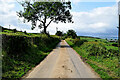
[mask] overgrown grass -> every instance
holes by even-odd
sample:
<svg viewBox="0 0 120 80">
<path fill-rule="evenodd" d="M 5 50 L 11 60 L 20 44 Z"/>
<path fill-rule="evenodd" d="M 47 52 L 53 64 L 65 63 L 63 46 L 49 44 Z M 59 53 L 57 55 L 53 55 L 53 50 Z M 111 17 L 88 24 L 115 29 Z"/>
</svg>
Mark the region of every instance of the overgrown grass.
<svg viewBox="0 0 120 80">
<path fill-rule="evenodd" d="M 38 33 L 38 34 L 33 33 L 35 34 L 31 33 L 26 33 L 26 34 L 23 32 L 17 32 L 15 33 L 11 31 L 9 32 L 0 32 L 0 34 L 3 34 L 15 36 L 20 36 L 33 37 L 39 37 L 44 36 L 42 37 L 46 36 L 46 35 Z M 53 37 L 54 37 L 54 36 L 53 35 Z"/>
<path fill-rule="evenodd" d="M 3 57 L 2 62 L 2 77 L 5 78 L 20 78 L 24 75 L 31 69 L 40 63 L 50 52 L 51 50 L 52 52 L 53 48 L 55 48 L 59 41 L 59 39 L 55 37 L 49 37 L 43 34 L 31 34 L 29 36 L 21 35 L 24 33 L 20 33 L 20 36 L 13 33 L 8 35 L 10 35 L 10 37 L 8 37 L 7 42 L 9 44 L 4 44 L 6 45 L 5 49 L 3 49 L 2 53 Z M 33 39 L 35 41 L 28 41 L 32 39 Z M 6 36 L 8 36 L 7 34 Z M 30 36 L 32 35 L 32 37 Z M 29 39 L 30 37 L 31 39 Z M 13 44 L 14 42 L 14 46 Z M 23 37 L 20 37 L 21 36 Z M 37 39 L 34 39 L 35 38 Z"/>
<path fill-rule="evenodd" d="M 120 77 L 118 75 L 119 70 L 117 69 L 119 69 L 118 64 L 118 54 L 117 50 L 119 50 L 115 47 L 110 45 L 110 46 L 105 43 L 107 41 L 100 39 L 98 41 L 94 41 L 97 39 L 94 38 L 90 40 L 90 37 L 89 39 L 87 38 L 82 38 L 81 40 L 81 37 L 78 41 L 75 39 L 68 38 L 67 40 L 66 38 L 67 43 L 76 50 L 76 51 L 82 58 L 84 60 L 89 64 L 90 64 L 91 68 L 92 66 L 94 70 L 99 74 L 101 78 L 106 79 L 111 79 Z M 82 41 L 82 45 L 81 43 Z"/>
<path fill-rule="evenodd" d="M 45 52 L 40 51 L 36 48 L 34 47 L 31 51 L 31 53 L 29 54 L 25 54 L 21 56 L 17 57 L 15 56 L 13 57 L 12 55 L 12 57 L 6 54 L 7 53 L 2 54 L 4 55 L 3 60 L 3 65 L 2 63 L 3 68 L 2 66 L 3 72 L 3 73 L 2 77 L 5 78 L 19 78 L 23 76 L 26 72 L 36 65 L 46 57 L 48 53 L 43 53 Z"/>
</svg>

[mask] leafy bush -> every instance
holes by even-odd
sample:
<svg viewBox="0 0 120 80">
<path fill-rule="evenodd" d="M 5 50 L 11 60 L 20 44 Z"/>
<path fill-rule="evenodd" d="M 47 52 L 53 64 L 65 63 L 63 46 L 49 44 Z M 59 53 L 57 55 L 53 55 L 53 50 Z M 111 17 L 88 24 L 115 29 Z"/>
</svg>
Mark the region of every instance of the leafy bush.
<svg viewBox="0 0 120 80">
<path fill-rule="evenodd" d="M 27 53 L 25 52 L 29 50 L 31 45 L 28 39 L 26 38 L 28 37 L 21 37 L 17 36 L 13 37 L 13 35 L 9 40 L 8 46 L 7 50 L 6 50 L 8 54 L 15 55 L 23 55 L 21 54 Z M 13 51 L 14 51 L 14 52 L 13 53 Z M 23 53 L 23 52 L 24 52 L 25 53 Z"/>
<path fill-rule="evenodd" d="M 12 33 L 13 31 L 8 30 L 4 30 L 4 32 Z"/>
<path fill-rule="evenodd" d="M 55 35 L 60 36 L 64 35 L 63 34 L 61 31 L 57 31 Z"/>
<path fill-rule="evenodd" d="M 25 34 L 28 34 L 26 33 L 28 32 L 24 31 Z"/>
<path fill-rule="evenodd" d="M 117 43 L 113 43 L 112 46 L 118 47 L 118 44 Z"/>
<path fill-rule="evenodd" d="M 2 50 L 3 54 L 2 52 L 3 57 L 2 58 L 2 62 L 5 62 L 3 63 L 2 64 L 2 77 L 5 78 L 19 78 L 21 77 L 33 67 L 40 63 L 48 54 L 58 43 L 59 41 L 59 39 L 54 37 L 49 37 L 45 35 L 41 35 L 40 37 L 33 37 L 17 36 L 13 36 L 3 35 L 2 37 L 3 45 Z"/>
<path fill-rule="evenodd" d="M 31 45 L 33 44 L 37 45 L 40 50 L 47 51 L 51 49 L 46 48 L 50 46 L 50 47 L 52 46 L 48 44 L 53 44 L 51 43 L 56 42 L 54 43 L 59 42 L 59 39 L 46 36 L 48 35 L 43 35 L 40 37 L 32 37 L 18 36 L 7 36 L 3 37 L 3 50 L 5 51 L 10 55 L 18 55 L 16 56 L 20 55 L 24 55 L 22 54 L 27 53 L 27 50 L 28 52 L 30 48 L 31 50 Z"/>
<path fill-rule="evenodd" d="M 118 50 L 111 49 L 107 50 L 111 53 L 113 54 L 111 55 L 120 56 L 118 54 Z"/>
<path fill-rule="evenodd" d="M 71 37 L 71 38 L 75 39 L 77 36 L 76 32 L 73 30 L 68 30 L 67 32 L 67 36 Z"/>
<path fill-rule="evenodd" d="M 104 43 L 100 42 L 86 42 L 80 47 L 83 49 L 88 53 L 88 56 L 98 56 L 109 57 L 118 55 L 116 51 L 114 50 L 109 50 L 106 48 Z"/>
<path fill-rule="evenodd" d="M 13 29 L 13 32 L 16 33 L 18 31 L 15 29 Z"/>
<path fill-rule="evenodd" d="M 97 40 L 94 41 L 97 42 Z"/>
<path fill-rule="evenodd" d="M 87 42 L 87 40 L 81 40 L 78 38 L 77 38 L 73 40 L 73 43 L 78 46 L 82 45 L 84 42 Z"/>
</svg>

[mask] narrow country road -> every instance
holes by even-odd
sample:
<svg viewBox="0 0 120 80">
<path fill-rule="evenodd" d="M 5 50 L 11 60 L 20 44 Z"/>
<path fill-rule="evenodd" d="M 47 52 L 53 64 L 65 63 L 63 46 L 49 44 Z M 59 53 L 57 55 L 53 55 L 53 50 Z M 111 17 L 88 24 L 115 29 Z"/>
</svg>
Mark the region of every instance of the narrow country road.
<svg viewBox="0 0 120 80">
<path fill-rule="evenodd" d="M 58 44 L 57 48 L 52 51 L 43 61 L 30 72 L 26 75 L 26 78 L 99 78 L 95 73 L 95 72 L 91 70 L 91 68 L 86 65 L 80 58 L 78 54 L 67 44 L 65 40 L 63 40 Z"/>
</svg>

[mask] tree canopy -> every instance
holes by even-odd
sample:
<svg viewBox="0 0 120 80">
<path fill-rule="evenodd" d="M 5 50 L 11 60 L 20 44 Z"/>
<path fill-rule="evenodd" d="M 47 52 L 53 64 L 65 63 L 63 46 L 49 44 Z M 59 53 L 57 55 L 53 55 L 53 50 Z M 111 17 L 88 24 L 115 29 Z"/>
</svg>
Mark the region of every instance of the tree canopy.
<svg viewBox="0 0 120 80">
<path fill-rule="evenodd" d="M 60 31 L 57 31 L 56 34 L 58 36 L 62 36 L 64 34 Z"/>
<path fill-rule="evenodd" d="M 68 30 L 67 32 L 67 36 L 71 36 L 73 39 L 77 37 L 77 35 L 75 31 L 73 30 Z"/>
<path fill-rule="evenodd" d="M 70 14 L 71 6 L 71 2 L 32 2 L 34 3 L 28 2 L 24 2 L 20 4 L 23 6 L 24 10 L 25 11 L 21 11 L 17 12 L 17 13 L 19 17 L 23 17 L 24 18 L 24 22 L 31 22 L 32 24 L 31 30 L 32 29 L 33 29 L 38 26 L 40 29 L 43 28 L 44 28 L 44 33 L 48 33 L 46 31 L 47 27 L 51 24 L 51 22 L 59 23 L 60 22 L 66 23 L 67 22 L 71 23 L 69 22 L 73 22 L 72 19 L 72 15 Z M 39 25 L 38 23 L 39 21 Z"/>
</svg>

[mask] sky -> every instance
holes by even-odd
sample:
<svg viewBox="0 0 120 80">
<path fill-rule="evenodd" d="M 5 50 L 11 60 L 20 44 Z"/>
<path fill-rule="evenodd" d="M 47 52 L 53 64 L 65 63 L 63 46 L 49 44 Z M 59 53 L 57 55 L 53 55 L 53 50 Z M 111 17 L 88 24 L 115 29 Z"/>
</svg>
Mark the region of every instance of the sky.
<svg viewBox="0 0 120 80">
<path fill-rule="evenodd" d="M 72 4 L 72 8 L 71 13 L 73 15 L 73 19 L 74 23 L 61 23 L 55 24 L 57 23 L 51 23 L 49 27 L 48 26 L 47 31 L 49 31 L 49 33 L 53 35 L 56 31 L 56 27 L 58 27 L 58 30 L 65 32 L 70 29 L 72 29 L 76 31 L 77 35 L 82 36 L 86 36 L 101 37 L 117 37 L 118 31 L 117 27 L 118 25 L 118 4 L 116 0 L 82 0 L 71 0 Z M 35 28 L 34 30 L 31 30 L 31 23 L 23 23 L 22 19 L 18 17 L 16 12 L 20 12 L 18 11 L 23 10 L 22 6 L 15 0 L 0 0 L 0 25 L 7 28 L 20 30 L 25 31 L 32 33 L 39 33 L 42 29 Z"/>
</svg>

